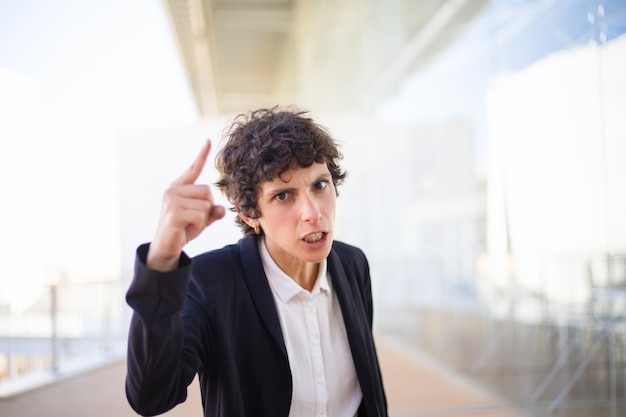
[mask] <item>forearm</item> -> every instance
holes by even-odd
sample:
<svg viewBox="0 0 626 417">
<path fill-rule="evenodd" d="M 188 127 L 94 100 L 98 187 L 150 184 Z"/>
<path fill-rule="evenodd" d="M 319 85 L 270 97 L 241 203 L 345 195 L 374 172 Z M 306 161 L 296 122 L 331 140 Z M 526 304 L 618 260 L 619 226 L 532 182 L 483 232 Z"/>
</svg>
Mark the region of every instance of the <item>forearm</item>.
<svg viewBox="0 0 626 417">
<path fill-rule="evenodd" d="M 179 314 L 184 307 L 190 272 L 190 260 L 183 254 L 178 269 L 165 273 L 148 269 L 145 263 L 146 246 L 139 247 L 135 270 L 135 275 L 127 294 L 127 302 L 134 310 L 129 333 L 126 387 L 127 395 L 130 404 L 139 414 L 150 415 L 164 412 L 186 399 L 186 388 L 193 378 L 195 371 L 192 364 L 182 362 L 182 353 L 185 335 L 184 326 Z"/>
</svg>

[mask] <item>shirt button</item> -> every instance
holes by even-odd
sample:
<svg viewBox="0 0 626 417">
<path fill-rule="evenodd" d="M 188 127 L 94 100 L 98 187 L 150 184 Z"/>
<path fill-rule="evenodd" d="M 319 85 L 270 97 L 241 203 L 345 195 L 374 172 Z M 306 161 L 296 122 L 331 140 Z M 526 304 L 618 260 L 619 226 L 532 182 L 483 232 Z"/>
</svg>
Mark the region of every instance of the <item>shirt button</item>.
<svg viewBox="0 0 626 417">
<path fill-rule="evenodd" d="M 319 384 L 323 384 L 324 381 L 322 377 L 318 377 L 317 379 L 317 383 Z"/>
<path fill-rule="evenodd" d="M 306 304 L 306 307 L 309 308 L 313 308 L 314 304 L 312 301 L 308 301 Z"/>
<path fill-rule="evenodd" d="M 317 339 L 313 339 L 312 341 L 312 345 L 316 347 L 319 346 L 319 340 Z"/>
</svg>

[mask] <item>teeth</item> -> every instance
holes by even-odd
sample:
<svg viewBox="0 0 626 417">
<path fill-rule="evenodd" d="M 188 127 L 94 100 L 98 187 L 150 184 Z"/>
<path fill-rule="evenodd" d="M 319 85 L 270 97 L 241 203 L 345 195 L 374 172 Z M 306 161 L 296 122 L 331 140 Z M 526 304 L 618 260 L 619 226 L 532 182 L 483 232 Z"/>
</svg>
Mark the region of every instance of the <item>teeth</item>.
<svg viewBox="0 0 626 417">
<path fill-rule="evenodd" d="M 307 236 L 303 239 L 307 242 L 310 243 L 318 241 L 323 238 L 323 233 L 321 232 L 317 233 L 315 233 Z"/>
</svg>

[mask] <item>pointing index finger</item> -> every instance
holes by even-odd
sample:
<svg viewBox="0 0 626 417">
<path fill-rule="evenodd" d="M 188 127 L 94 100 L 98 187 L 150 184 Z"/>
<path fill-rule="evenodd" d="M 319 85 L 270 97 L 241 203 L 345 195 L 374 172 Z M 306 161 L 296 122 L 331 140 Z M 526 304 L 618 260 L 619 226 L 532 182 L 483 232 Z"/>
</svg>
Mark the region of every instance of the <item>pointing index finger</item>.
<svg viewBox="0 0 626 417">
<path fill-rule="evenodd" d="M 190 168 L 181 175 L 174 183 L 178 185 L 185 185 L 194 184 L 197 179 L 201 173 L 206 162 L 209 153 L 211 148 L 211 141 L 207 140 L 196 158 Z"/>
</svg>

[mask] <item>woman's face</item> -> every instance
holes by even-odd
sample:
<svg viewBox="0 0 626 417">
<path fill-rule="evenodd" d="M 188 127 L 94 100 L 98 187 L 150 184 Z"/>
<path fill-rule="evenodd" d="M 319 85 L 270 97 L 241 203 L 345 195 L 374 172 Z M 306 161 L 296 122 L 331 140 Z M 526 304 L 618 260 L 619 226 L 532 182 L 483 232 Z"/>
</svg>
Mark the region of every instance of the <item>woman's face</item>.
<svg viewBox="0 0 626 417">
<path fill-rule="evenodd" d="M 319 263 L 329 255 L 333 239 L 333 226 L 335 215 L 336 193 L 330 172 L 325 164 L 316 163 L 307 168 L 298 167 L 287 171 L 280 177 L 261 184 L 258 205 L 261 215 L 256 221 L 263 230 L 266 246 L 271 256 L 281 269 L 292 277 L 308 263 Z"/>
</svg>

